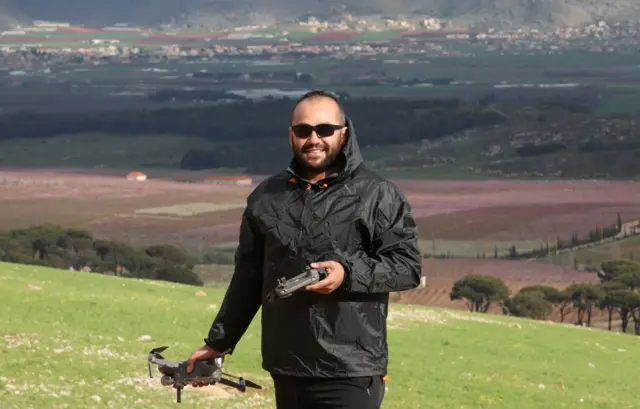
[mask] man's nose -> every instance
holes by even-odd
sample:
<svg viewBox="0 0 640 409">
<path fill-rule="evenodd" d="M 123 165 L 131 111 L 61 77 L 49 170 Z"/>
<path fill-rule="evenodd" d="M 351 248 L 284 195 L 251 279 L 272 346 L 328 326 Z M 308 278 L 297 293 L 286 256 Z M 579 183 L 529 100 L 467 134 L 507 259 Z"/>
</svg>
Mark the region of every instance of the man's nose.
<svg viewBox="0 0 640 409">
<path fill-rule="evenodd" d="M 307 140 L 313 143 L 317 143 L 320 142 L 321 139 L 317 134 L 315 130 L 312 130 Z"/>
</svg>

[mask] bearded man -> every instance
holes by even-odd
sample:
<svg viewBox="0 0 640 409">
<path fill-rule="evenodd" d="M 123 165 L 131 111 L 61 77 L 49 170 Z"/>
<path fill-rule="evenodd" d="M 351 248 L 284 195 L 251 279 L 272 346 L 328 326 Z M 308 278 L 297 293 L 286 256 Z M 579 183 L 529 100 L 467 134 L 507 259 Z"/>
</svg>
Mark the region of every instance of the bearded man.
<svg viewBox="0 0 640 409">
<path fill-rule="evenodd" d="M 317 89 L 304 95 L 294 106 L 289 134 L 293 157 L 289 167 L 259 184 L 249 196 L 241 222 L 235 269 L 223 302 L 202 347 L 193 352 L 187 363 L 189 372 L 197 360 L 208 359 L 233 350 L 262 305 L 262 367 L 273 377 L 277 409 L 351 408 L 378 409 L 383 401 L 388 360 L 387 323 L 389 293 L 419 287 L 422 273 L 418 231 L 408 201 L 395 185 L 366 168 L 358 146 L 353 122 L 346 116 L 338 99 L 328 92 Z M 274 303 L 267 302 L 267 294 L 278 285 L 278 278 L 298 276 L 308 267 L 327 269 L 327 277 Z"/>
</svg>

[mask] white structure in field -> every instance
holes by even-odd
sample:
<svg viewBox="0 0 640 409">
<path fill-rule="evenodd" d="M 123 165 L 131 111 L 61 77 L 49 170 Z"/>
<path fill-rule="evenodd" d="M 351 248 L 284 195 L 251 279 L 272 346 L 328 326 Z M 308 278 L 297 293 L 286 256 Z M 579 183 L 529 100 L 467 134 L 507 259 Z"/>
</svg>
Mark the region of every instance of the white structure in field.
<svg viewBox="0 0 640 409">
<path fill-rule="evenodd" d="M 130 180 L 143 181 L 147 180 L 147 175 L 144 174 L 144 173 L 137 171 L 132 171 L 134 172 L 130 172 L 126 177 L 127 180 Z"/>
</svg>

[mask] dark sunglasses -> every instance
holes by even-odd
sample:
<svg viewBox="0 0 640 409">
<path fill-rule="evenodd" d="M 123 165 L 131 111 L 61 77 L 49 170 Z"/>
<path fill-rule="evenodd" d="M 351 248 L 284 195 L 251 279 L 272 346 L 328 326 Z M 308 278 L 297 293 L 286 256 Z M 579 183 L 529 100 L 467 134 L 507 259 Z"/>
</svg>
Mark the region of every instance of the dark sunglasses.
<svg viewBox="0 0 640 409">
<path fill-rule="evenodd" d="M 307 124 L 297 124 L 290 127 L 296 137 L 303 139 L 307 138 L 311 135 L 313 131 L 321 138 L 332 136 L 336 130 L 342 129 L 346 127 L 345 125 L 323 124 L 319 124 L 314 126 Z"/>
</svg>

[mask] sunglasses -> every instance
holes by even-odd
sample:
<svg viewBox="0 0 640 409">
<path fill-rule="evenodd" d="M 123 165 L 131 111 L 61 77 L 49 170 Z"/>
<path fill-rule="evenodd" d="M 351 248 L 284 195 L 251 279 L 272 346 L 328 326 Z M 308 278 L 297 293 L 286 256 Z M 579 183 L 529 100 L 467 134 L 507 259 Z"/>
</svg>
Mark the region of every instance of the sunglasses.
<svg viewBox="0 0 640 409">
<path fill-rule="evenodd" d="M 298 138 L 304 139 L 309 138 L 313 131 L 321 138 L 332 136 L 336 130 L 342 129 L 346 127 L 345 125 L 323 124 L 319 124 L 314 126 L 307 124 L 297 124 L 290 127 L 297 139 Z"/>
</svg>

